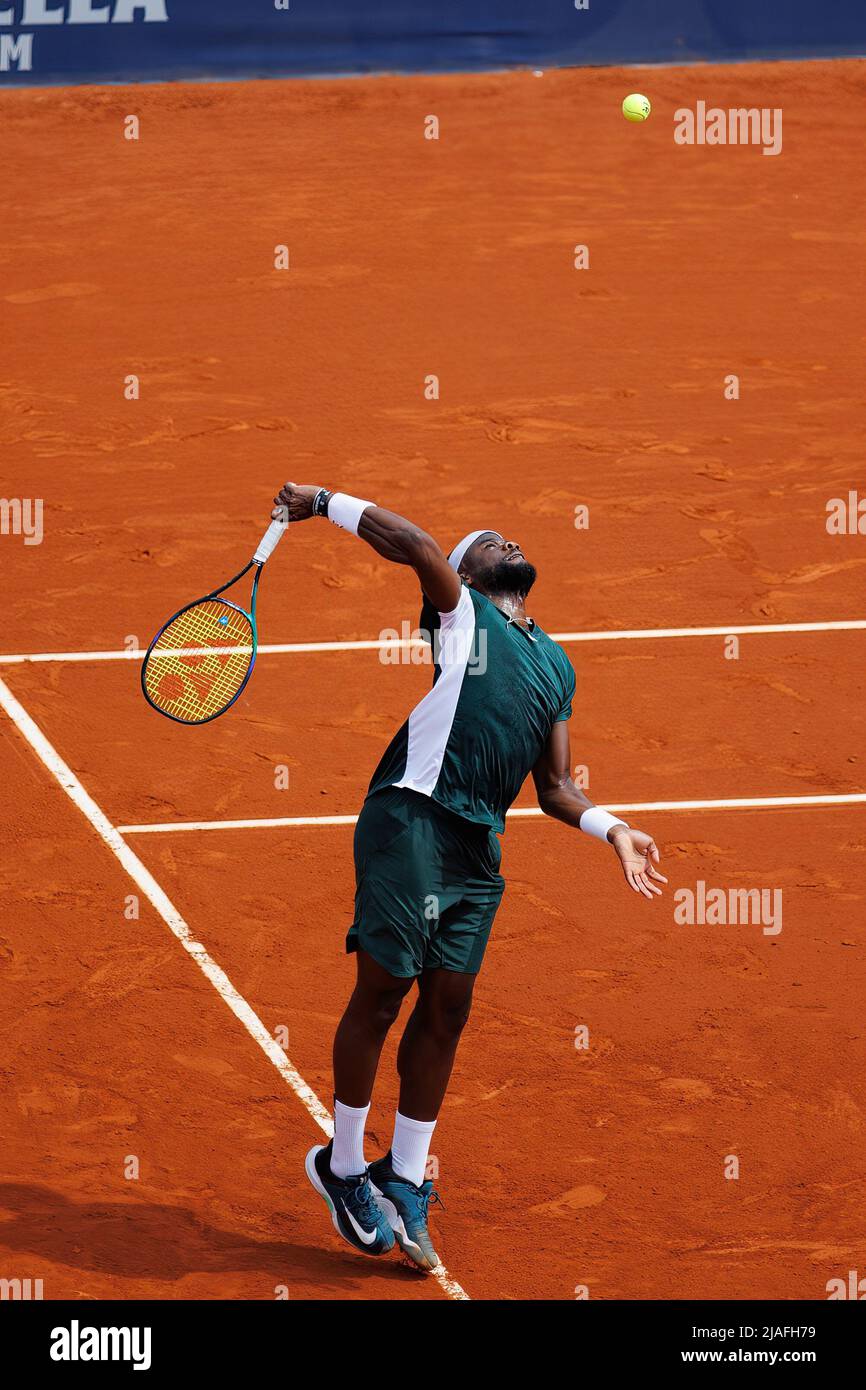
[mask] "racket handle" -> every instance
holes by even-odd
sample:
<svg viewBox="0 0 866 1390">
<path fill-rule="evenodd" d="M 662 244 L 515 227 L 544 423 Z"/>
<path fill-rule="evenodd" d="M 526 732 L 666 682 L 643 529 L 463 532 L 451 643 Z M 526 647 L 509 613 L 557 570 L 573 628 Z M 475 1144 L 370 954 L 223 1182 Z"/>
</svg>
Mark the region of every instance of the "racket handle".
<svg viewBox="0 0 866 1390">
<path fill-rule="evenodd" d="M 273 552 L 288 526 L 288 520 L 277 519 L 272 521 L 255 552 L 253 559 L 260 564 L 264 564 Z"/>
</svg>

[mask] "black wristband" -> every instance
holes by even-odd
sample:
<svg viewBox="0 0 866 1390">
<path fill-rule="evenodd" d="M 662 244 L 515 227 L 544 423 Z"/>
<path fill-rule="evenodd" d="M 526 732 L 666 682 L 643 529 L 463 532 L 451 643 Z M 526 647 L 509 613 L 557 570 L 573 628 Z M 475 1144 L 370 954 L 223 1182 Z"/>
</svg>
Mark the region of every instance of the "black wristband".
<svg viewBox="0 0 866 1390">
<path fill-rule="evenodd" d="M 321 488 L 313 499 L 312 510 L 313 515 L 327 517 L 328 515 L 328 505 L 333 494 L 325 488 Z"/>
</svg>

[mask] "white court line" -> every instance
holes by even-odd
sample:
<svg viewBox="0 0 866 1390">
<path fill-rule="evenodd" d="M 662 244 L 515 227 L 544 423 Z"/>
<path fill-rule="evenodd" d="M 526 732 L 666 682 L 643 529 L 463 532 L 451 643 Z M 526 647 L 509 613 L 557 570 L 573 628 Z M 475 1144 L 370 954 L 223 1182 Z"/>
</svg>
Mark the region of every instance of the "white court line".
<svg viewBox="0 0 866 1390">
<path fill-rule="evenodd" d="M 605 808 L 613 813 L 691 810 L 826 806 L 866 803 L 866 793 L 844 794 L 698 800 L 664 801 L 637 803 L 605 803 Z M 124 834 L 153 834 L 189 831 L 351 825 L 359 818 L 355 815 L 265 818 L 230 820 L 132 824 L 117 827 Z M 507 819 L 541 817 L 546 814 L 538 807 L 512 809 L 507 812 Z"/>
<path fill-rule="evenodd" d="M 720 627 L 674 628 L 562 632 L 549 634 L 553 640 L 563 643 L 680 638 L 739 635 L 751 635 L 866 630 L 866 620 L 838 621 L 751 625 L 733 625 Z M 388 650 L 426 646 L 423 640 L 378 639 L 371 640 L 268 644 L 259 645 L 258 654 L 275 654 L 375 650 Z M 141 661 L 145 653 L 141 650 L 111 650 L 106 651 L 48 652 L 36 653 L 0 654 L 0 665 L 61 662 Z"/>
<path fill-rule="evenodd" d="M 86 818 L 228 1006 L 279 1072 L 287 1084 L 328 1137 L 333 1135 L 333 1124 L 329 1113 L 292 1064 L 251 1007 L 200 943 L 194 939 L 189 926 L 150 872 L 123 840 L 119 831 L 108 819 L 4 682 L 0 679 L 0 705 L 47 769 Z M 432 1273 L 448 1297 L 468 1301 L 468 1295 L 441 1264 Z"/>
</svg>

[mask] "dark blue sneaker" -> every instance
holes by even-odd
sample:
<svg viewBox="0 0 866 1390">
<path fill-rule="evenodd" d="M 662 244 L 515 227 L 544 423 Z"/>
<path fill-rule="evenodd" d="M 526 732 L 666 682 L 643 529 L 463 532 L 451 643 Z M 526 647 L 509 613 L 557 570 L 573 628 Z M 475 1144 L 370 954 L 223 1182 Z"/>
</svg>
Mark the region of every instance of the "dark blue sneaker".
<svg viewBox="0 0 866 1390">
<path fill-rule="evenodd" d="M 422 1270 L 431 1272 L 440 1262 L 433 1246 L 428 1229 L 428 1213 L 430 1200 L 441 1203 L 438 1193 L 434 1192 L 432 1181 L 425 1181 L 420 1187 L 395 1172 L 392 1166 L 392 1156 L 390 1150 L 385 1157 L 372 1163 L 368 1170 L 371 1185 L 378 1204 L 387 1217 L 400 1248 L 407 1257 Z"/>
<path fill-rule="evenodd" d="M 342 1238 L 364 1254 L 377 1255 L 385 1253 L 393 1247 L 395 1237 L 388 1220 L 378 1205 L 372 1190 L 367 1172 L 343 1180 L 334 1176 L 330 1169 L 332 1142 L 326 1146 L 316 1145 L 306 1154 L 305 1171 L 313 1187 L 324 1199 L 331 1213 L 334 1228 Z"/>
</svg>

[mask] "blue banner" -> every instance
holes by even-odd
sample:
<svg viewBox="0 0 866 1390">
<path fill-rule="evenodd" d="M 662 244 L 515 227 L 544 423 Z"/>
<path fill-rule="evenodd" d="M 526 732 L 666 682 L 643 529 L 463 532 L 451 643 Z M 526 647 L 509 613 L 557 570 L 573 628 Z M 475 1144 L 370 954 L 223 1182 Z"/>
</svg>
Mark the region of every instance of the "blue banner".
<svg viewBox="0 0 866 1390">
<path fill-rule="evenodd" d="M 466 71 L 524 66 L 679 62 L 863 54 L 866 50 L 866 2 L 860 0 L 604 0 L 348 0 L 89 0 L 0 0 L 0 85 L 266 76 L 313 76 L 395 71 Z"/>
</svg>

